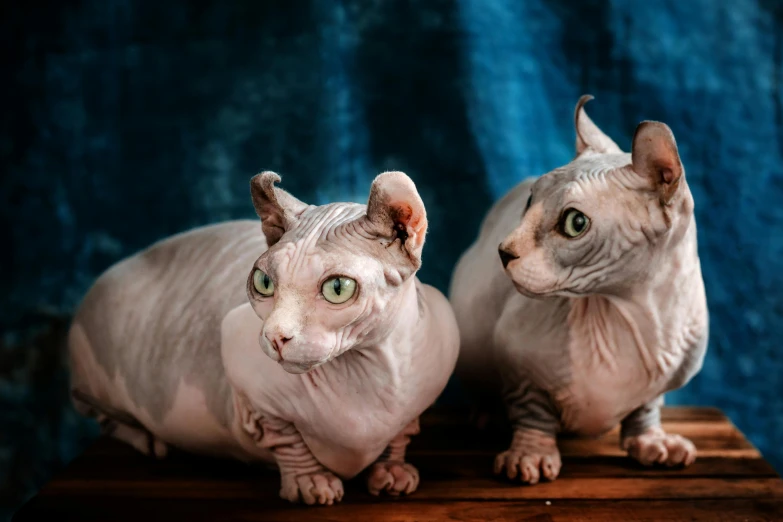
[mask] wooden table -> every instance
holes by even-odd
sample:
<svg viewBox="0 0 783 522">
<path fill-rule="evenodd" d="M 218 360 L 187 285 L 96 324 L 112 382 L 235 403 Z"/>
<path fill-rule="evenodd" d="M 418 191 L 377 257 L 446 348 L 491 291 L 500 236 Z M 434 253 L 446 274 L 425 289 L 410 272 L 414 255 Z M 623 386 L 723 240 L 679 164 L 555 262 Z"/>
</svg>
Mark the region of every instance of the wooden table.
<svg viewBox="0 0 783 522">
<path fill-rule="evenodd" d="M 422 480 L 418 491 L 409 498 L 375 498 L 366 493 L 361 477 L 347 482 L 344 502 L 332 507 L 292 506 L 278 498 L 279 481 L 276 472 L 236 463 L 174 453 L 162 461 L 154 461 L 113 440 L 101 439 L 63 471 L 17 513 L 14 521 L 113 520 L 220 520 L 348 520 L 354 522 L 381 520 L 576 520 L 597 521 L 620 520 L 783 520 L 783 481 L 757 451 L 719 410 L 700 408 L 668 408 L 663 414 L 665 428 L 693 439 L 700 453 L 697 462 L 687 469 L 643 468 L 630 460 L 618 448 L 617 431 L 595 440 L 563 439 L 559 445 L 565 461 L 560 477 L 554 482 L 525 487 L 494 476 L 491 471 L 494 454 L 506 448 L 510 432 L 498 424 L 481 433 L 469 426 L 464 413 L 443 410 L 429 411 L 422 419 L 422 432 L 411 445 L 408 459 L 419 468 Z"/>
</svg>

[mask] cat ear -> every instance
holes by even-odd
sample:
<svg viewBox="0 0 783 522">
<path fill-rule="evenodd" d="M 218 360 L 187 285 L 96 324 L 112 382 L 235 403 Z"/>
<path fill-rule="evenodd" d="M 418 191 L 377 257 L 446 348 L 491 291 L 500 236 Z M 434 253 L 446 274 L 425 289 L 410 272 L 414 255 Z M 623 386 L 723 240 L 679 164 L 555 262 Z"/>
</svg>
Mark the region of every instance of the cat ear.
<svg viewBox="0 0 783 522">
<path fill-rule="evenodd" d="M 389 239 L 393 243 L 399 242 L 399 245 L 407 255 L 416 270 L 420 267 L 421 255 L 428 223 L 423 203 L 412 180 L 405 174 L 401 172 L 386 172 L 376 177 L 372 185 L 367 206 L 367 218 L 378 236 Z"/>
<path fill-rule="evenodd" d="M 257 214 L 262 221 L 262 228 L 269 246 L 275 244 L 289 228 L 295 224 L 299 216 L 308 206 L 287 192 L 273 186 L 282 180 L 277 173 L 266 171 L 253 177 L 250 184 L 252 201 Z"/>
<path fill-rule="evenodd" d="M 633 139 L 632 152 L 632 162 L 633 170 L 638 174 L 650 180 L 657 191 L 663 204 L 668 204 L 675 194 L 684 172 L 673 133 L 668 126 L 660 122 L 644 121 L 638 125 Z"/>
<path fill-rule="evenodd" d="M 584 105 L 588 102 L 593 99 L 593 95 L 583 95 L 579 100 L 576 106 L 575 112 L 576 144 L 577 156 L 589 149 L 595 152 L 601 153 L 620 154 L 622 151 L 617 144 L 597 127 L 587 115 L 584 109 Z"/>
</svg>

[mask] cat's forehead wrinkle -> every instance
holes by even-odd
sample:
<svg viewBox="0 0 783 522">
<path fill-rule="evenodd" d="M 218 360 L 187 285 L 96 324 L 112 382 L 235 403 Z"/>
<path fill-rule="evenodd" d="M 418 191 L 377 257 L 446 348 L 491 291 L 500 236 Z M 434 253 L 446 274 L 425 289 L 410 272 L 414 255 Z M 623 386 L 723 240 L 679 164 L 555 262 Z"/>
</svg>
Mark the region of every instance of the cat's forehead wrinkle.
<svg viewBox="0 0 783 522">
<path fill-rule="evenodd" d="M 321 260 L 316 257 L 309 256 L 306 248 L 302 248 L 302 242 L 293 240 L 289 240 L 284 242 L 282 241 L 275 245 L 273 249 L 270 249 L 270 254 L 268 260 L 268 265 L 270 273 L 278 286 L 285 280 L 290 279 L 292 274 L 298 274 L 302 275 L 315 267 L 316 271 Z"/>
<path fill-rule="evenodd" d="M 568 164 L 552 171 L 543 176 L 536 181 L 533 187 L 535 199 L 544 198 L 550 201 L 547 206 L 551 209 L 565 203 L 570 199 L 578 199 L 591 196 L 597 191 L 604 191 L 610 188 L 619 180 L 625 186 L 629 180 L 623 173 L 629 170 L 630 154 L 586 154 L 580 156 Z M 618 175 L 623 179 L 615 180 Z"/>
<path fill-rule="evenodd" d="M 630 164 L 630 155 L 626 154 L 602 154 L 600 155 L 589 155 L 580 157 L 575 160 L 564 169 L 569 175 L 570 181 L 575 181 L 585 183 L 597 180 L 603 182 L 607 176 L 611 176 L 616 171 Z"/>
<path fill-rule="evenodd" d="M 308 249 L 314 247 L 317 242 L 325 237 L 332 231 L 344 224 L 354 220 L 364 214 L 366 206 L 353 203 L 334 203 L 326 205 L 310 207 L 303 213 L 295 226 L 286 232 L 280 242 L 293 243 L 300 249 Z"/>
<path fill-rule="evenodd" d="M 597 167 L 616 168 L 631 164 L 631 154 L 627 153 L 622 153 L 620 154 L 594 154 L 581 156 L 572 161 L 570 165 L 578 166 L 582 169 L 588 169 Z"/>
<path fill-rule="evenodd" d="M 389 284 L 394 285 L 402 282 L 398 274 L 387 277 L 390 274 L 396 272 L 400 265 L 400 261 L 395 252 L 395 239 L 378 232 L 377 226 L 368 219 L 366 206 L 358 206 L 359 213 L 355 214 L 353 219 L 346 219 L 341 225 L 332 228 L 319 238 L 318 245 L 322 250 L 328 250 L 344 256 L 348 253 L 355 258 L 369 259 L 383 267 L 385 273 Z"/>
<path fill-rule="evenodd" d="M 366 211 L 365 205 L 353 203 L 334 203 L 310 208 L 302 214 L 299 223 L 292 231 L 298 240 L 305 237 L 315 240 L 319 239 L 324 236 L 330 231 L 350 221 L 352 221 L 363 215 Z"/>
<path fill-rule="evenodd" d="M 365 209 L 364 205 L 352 203 L 334 203 L 321 206 L 310 206 L 302 213 L 295 226 L 288 230 L 281 238 L 268 252 L 268 267 L 271 275 L 277 279 L 285 273 L 295 273 L 299 271 L 318 271 L 322 269 L 323 257 L 328 257 L 321 240 L 331 232 L 346 223 L 355 220 L 364 214 Z"/>
<path fill-rule="evenodd" d="M 286 287 L 304 289 L 310 289 L 316 283 L 328 276 L 342 275 L 359 279 L 372 271 L 367 262 L 366 258 L 357 257 L 352 249 L 347 249 L 341 245 L 330 242 L 318 242 L 315 246 L 305 247 L 303 242 L 289 242 L 276 250 L 270 258 L 270 275 L 282 289 Z"/>
</svg>

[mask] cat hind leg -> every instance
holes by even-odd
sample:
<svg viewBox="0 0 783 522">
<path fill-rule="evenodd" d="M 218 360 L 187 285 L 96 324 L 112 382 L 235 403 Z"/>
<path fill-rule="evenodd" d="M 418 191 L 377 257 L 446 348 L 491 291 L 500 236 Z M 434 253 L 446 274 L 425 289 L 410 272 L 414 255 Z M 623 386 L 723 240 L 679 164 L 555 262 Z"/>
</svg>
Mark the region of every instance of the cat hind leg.
<svg viewBox="0 0 783 522">
<path fill-rule="evenodd" d="M 136 419 L 132 415 L 102 403 L 93 397 L 83 393 L 77 389 L 73 389 L 71 393 L 73 403 L 76 410 L 82 415 L 96 418 L 100 425 L 102 434 L 113 437 L 130 445 L 143 454 L 160 459 L 164 458 L 168 452 L 168 446 L 164 442 L 157 438 Z"/>
</svg>

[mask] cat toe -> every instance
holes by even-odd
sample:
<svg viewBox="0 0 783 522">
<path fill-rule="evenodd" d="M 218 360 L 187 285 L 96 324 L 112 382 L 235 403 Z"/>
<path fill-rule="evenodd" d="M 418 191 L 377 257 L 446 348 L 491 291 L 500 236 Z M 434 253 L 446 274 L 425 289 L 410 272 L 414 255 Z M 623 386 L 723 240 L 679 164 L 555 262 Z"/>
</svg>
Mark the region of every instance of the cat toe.
<svg viewBox="0 0 783 522">
<path fill-rule="evenodd" d="M 378 462 L 374 464 L 370 471 L 367 482 L 369 492 L 373 495 L 378 495 L 383 491 L 392 496 L 407 495 L 412 493 L 417 489 L 419 482 L 419 472 L 414 466 L 408 463 L 395 461 L 390 461 L 386 462 Z"/>
<path fill-rule="evenodd" d="M 656 464 L 661 464 L 671 467 L 683 465 L 688 466 L 695 461 L 696 449 L 691 441 L 679 435 L 666 433 L 658 428 L 654 428 L 642 434 L 626 438 L 623 442 L 623 447 L 629 454 L 633 458 L 645 466 L 650 466 Z"/>
<path fill-rule="evenodd" d="M 543 478 L 548 480 L 552 480 L 556 479 L 559 473 L 561 464 L 559 454 L 543 454 L 539 452 L 524 452 L 508 450 L 496 456 L 494 469 L 495 473 L 499 474 L 505 469 L 507 477 L 511 480 L 518 479 L 524 483 L 531 484 L 536 484 Z"/>
</svg>

